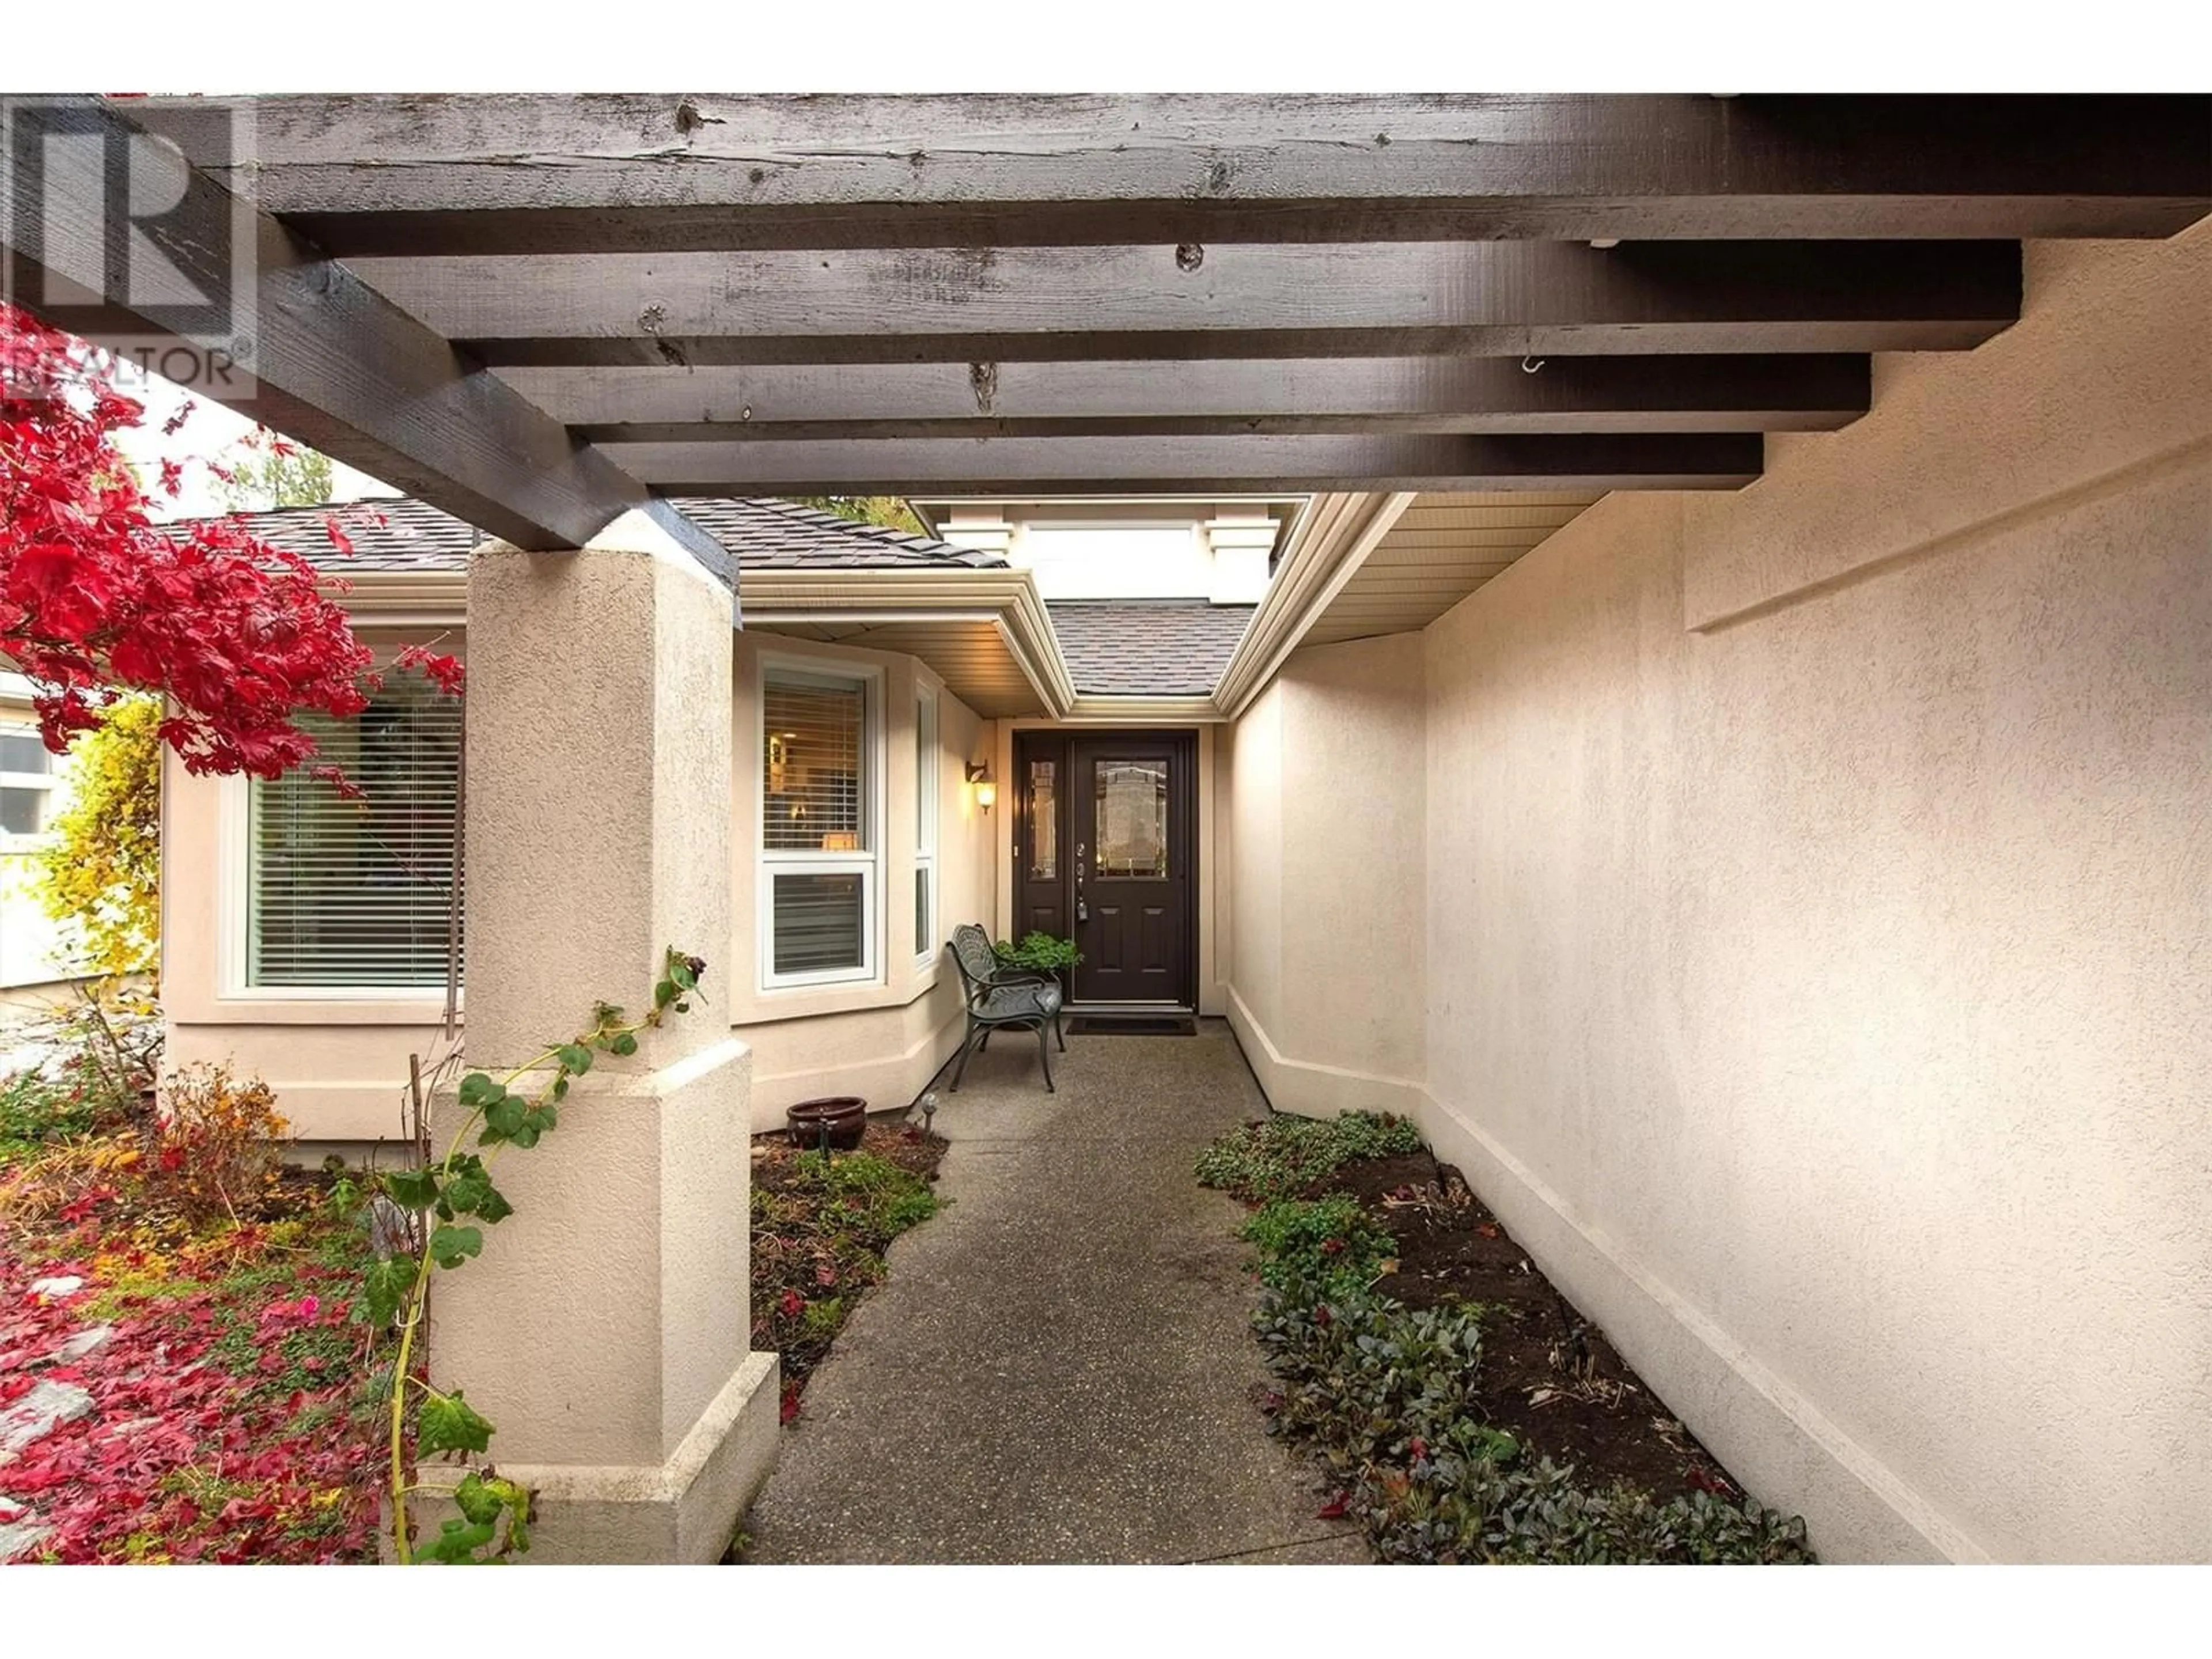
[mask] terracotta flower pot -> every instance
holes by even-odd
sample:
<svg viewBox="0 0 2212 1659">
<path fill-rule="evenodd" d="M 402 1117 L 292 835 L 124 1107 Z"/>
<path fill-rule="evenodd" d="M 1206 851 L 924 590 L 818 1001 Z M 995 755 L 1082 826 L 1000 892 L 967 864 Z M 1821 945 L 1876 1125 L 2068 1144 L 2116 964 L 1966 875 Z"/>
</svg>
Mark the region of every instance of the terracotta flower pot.
<svg viewBox="0 0 2212 1659">
<path fill-rule="evenodd" d="M 857 1097 L 831 1097 L 805 1101 L 787 1109 L 787 1130 L 794 1145 L 809 1147 L 820 1146 L 825 1125 L 830 1146 L 848 1151 L 860 1146 L 866 1127 L 866 1100 Z"/>
</svg>

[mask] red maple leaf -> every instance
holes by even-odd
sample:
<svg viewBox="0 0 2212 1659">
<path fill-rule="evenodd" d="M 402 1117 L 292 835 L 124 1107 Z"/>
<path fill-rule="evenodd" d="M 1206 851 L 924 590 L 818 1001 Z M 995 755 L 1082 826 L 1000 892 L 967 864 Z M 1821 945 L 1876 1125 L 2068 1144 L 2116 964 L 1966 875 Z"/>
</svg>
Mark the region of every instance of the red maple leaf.
<svg viewBox="0 0 2212 1659">
<path fill-rule="evenodd" d="M 116 437 L 143 422 L 144 404 L 118 389 L 113 359 L 13 306 L 0 303 L 0 663 L 27 676 L 46 745 L 60 754 L 76 732 L 100 726 L 120 690 L 154 692 L 169 703 L 158 733 L 192 774 L 276 776 L 313 757 L 316 744 L 298 720 L 306 713 L 349 720 L 367 708 L 374 661 L 323 576 L 307 560 L 253 538 L 234 519 L 156 526 L 147 494 L 125 461 Z M 449 692 L 460 689 L 459 665 L 426 652 L 419 666 Z M 181 467 L 165 459 L 156 489 L 173 495 L 180 486 Z M 350 546 L 333 519 L 328 527 L 334 547 Z M 161 428 L 172 436 L 185 418 L 182 410 Z"/>
</svg>

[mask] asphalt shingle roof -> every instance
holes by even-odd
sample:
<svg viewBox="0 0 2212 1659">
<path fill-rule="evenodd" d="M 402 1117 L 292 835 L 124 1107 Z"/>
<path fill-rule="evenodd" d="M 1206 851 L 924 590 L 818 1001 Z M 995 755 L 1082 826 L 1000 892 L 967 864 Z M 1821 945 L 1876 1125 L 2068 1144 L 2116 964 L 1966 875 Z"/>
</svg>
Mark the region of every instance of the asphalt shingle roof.
<svg viewBox="0 0 2212 1659">
<path fill-rule="evenodd" d="M 386 498 L 239 514 L 236 522 L 258 539 L 336 572 L 458 572 L 463 570 L 469 549 L 483 538 L 474 527 L 418 499 Z M 351 556 L 341 555 L 328 530 L 332 521 L 354 546 Z"/>
<path fill-rule="evenodd" d="M 1052 600 L 1046 607 L 1077 691 L 1088 696 L 1202 696 L 1211 693 L 1257 607 L 1178 599 Z M 672 503 L 727 550 L 741 569 L 1005 568 L 1004 557 L 896 530 L 849 521 L 823 511 L 775 499 L 684 497 Z M 468 524 L 418 499 L 398 497 L 241 514 L 239 520 L 256 537 L 338 573 L 460 573 L 482 534 Z M 332 519 L 353 546 L 350 556 L 339 553 L 326 527 Z"/>
<path fill-rule="evenodd" d="M 1004 568 L 1006 561 L 998 555 L 955 546 L 909 532 L 851 521 L 826 512 L 773 498 L 674 498 L 671 504 L 720 543 L 743 568 Z M 240 514 L 240 522 L 257 538 L 338 572 L 459 572 L 470 550 L 483 538 L 471 526 L 418 499 L 399 497 Z M 354 547 L 351 556 L 339 554 L 326 527 L 332 519 Z"/>
<path fill-rule="evenodd" d="M 828 512 L 777 499 L 676 497 L 671 504 L 716 538 L 738 559 L 741 568 L 932 568 L 956 565 L 981 568 L 1004 568 L 1006 562 L 1000 555 L 954 546 L 923 535 L 849 520 Z"/>
<path fill-rule="evenodd" d="M 1071 600 L 1049 601 L 1047 608 L 1077 692 L 1094 696 L 1203 696 L 1212 693 L 1257 606 L 1224 605 L 1188 599 Z"/>
</svg>

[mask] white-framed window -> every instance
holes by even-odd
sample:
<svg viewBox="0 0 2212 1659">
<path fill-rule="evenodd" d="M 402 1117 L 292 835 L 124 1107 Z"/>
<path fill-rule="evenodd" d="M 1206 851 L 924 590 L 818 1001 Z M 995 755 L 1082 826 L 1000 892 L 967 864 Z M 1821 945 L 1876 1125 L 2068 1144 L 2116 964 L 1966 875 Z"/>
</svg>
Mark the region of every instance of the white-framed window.
<svg viewBox="0 0 2212 1659">
<path fill-rule="evenodd" d="M 43 836 L 54 813 L 55 757 L 46 749 L 37 726 L 10 724 L 0 726 L 0 836 L 10 839 Z"/>
<path fill-rule="evenodd" d="M 883 739 L 880 673 L 763 659 L 760 695 L 763 771 L 759 903 L 762 985 L 766 988 L 874 981 L 880 976 Z"/>
<path fill-rule="evenodd" d="M 415 676 L 394 676 L 353 720 L 302 714 L 299 721 L 317 740 L 319 760 L 337 764 L 363 793 L 356 801 L 299 768 L 277 779 L 246 781 L 240 842 L 243 875 L 234 983 L 243 991 L 376 996 L 438 990 L 446 983 L 459 818 L 463 702 Z"/>
<path fill-rule="evenodd" d="M 925 687 L 917 693 L 915 714 L 916 844 L 914 873 L 914 941 L 917 969 L 927 971 L 935 960 L 938 941 L 938 860 L 940 763 L 938 750 L 938 702 L 933 692 Z"/>
</svg>

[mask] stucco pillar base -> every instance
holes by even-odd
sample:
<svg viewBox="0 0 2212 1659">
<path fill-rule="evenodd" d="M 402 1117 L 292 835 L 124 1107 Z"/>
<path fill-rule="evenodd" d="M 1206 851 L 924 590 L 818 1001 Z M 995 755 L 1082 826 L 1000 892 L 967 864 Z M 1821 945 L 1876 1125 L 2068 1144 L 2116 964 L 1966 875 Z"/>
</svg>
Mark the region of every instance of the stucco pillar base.
<svg viewBox="0 0 2212 1659">
<path fill-rule="evenodd" d="M 732 601 L 729 592 L 647 515 L 632 514 L 584 550 L 547 555 L 491 545 L 471 556 L 469 597 L 467 1043 L 471 1065 L 502 1073 L 584 1029 L 601 998 L 641 1012 L 672 947 L 707 959 L 700 991 L 623 1057 L 602 1053 L 562 1099 L 556 1133 L 498 1161 L 498 1182 L 514 1209 L 464 1270 L 438 1276 L 429 1330 L 433 1374 L 495 1425 L 489 1456 L 501 1473 L 538 1494 L 529 1561 L 708 1561 L 718 1558 L 775 1450 L 776 1362 L 748 1351 L 750 1049 L 730 1032 L 726 987 L 732 984 Z"/>
<path fill-rule="evenodd" d="M 737 1525 L 771 1472 L 780 1425 L 780 1361 L 776 1353 L 750 1352 L 673 1455 L 656 1467 L 503 1466 L 501 1472 L 534 1491 L 535 1529 L 529 1559 L 537 1564 L 713 1564 L 723 1558 Z"/>
</svg>

